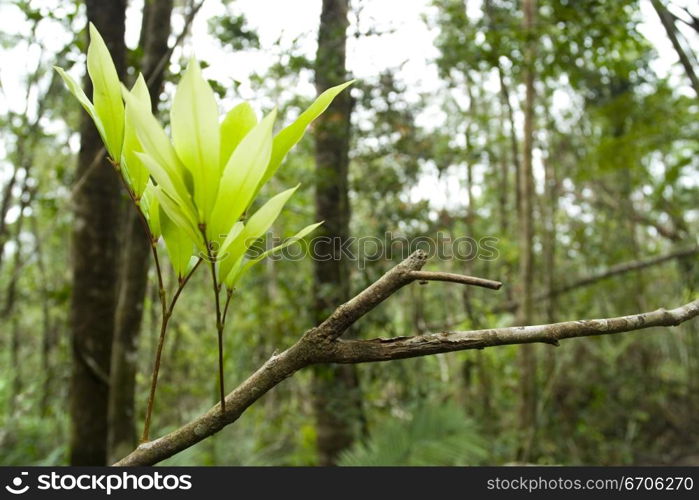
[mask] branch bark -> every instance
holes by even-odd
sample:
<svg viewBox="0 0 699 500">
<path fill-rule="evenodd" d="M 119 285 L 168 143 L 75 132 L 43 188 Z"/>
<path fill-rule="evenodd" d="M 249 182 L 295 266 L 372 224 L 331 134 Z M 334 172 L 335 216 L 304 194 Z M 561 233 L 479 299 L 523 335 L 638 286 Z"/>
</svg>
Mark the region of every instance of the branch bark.
<svg viewBox="0 0 699 500">
<path fill-rule="evenodd" d="M 419 336 L 384 339 L 337 341 L 332 352 L 327 353 L 327 362 L 340 363 L 358 363 L 384 361 L 424 356 L 432 354 L 517 344 L 545 343 L 558 346 L 560 340 L 581 337 L 613 334 L 661 326 L 676 326 L 699 315 L 699 299 L 669 311 L 663 308 L 650 312 L 613 318 L 572 321 L 540 325 L 468 331 L 443 332 Z"/>
<path fill-rule="evenodd" d="M 440 272 L 412 271 L 409 275 L 414 279 L 419 281 L 422 283 L 429 281 L 439 281 L 450 282 L 486 288 L 495 290 L 499 290 L 502 286 L 502 282 L 459 274 Z"/>
<path fill-rule="evenodd" d="M 238 419 L 245 410 L 270 390 L 300 369 L 316 364 L 329 363 L 342 364 L 392 360 L 460 350 L 478 349 L 502 345 L 542 342 L 557 345 L 559 340 L 584 336 L 612 334 L 660 326 L 676 326 L 699 315 L 699 299 L 671 311 L 665 309 L 623 317 L 568 322 L 545 325 L 516 327 L 460 332 L 445 332 L 411 337 L 365 340 L 340 340 L 339 338 L 352 324 L 405 285 L 420 279 L 415 277 L 426 261 L 426 253 L 418 251 L 384 274 L 379 280 L 334 311 L 323 323 L 309 330 L 290 348 L 278 355 L 274 355 L 261 367 L 227 396 L 225 412 L 221 412 L 219 405 L 174 431 L 156 440 L 142 444 L 130 454 L 114 465 L 121 466 L 136 466 L 153 465 L 207 438 Z"/>
</svg>

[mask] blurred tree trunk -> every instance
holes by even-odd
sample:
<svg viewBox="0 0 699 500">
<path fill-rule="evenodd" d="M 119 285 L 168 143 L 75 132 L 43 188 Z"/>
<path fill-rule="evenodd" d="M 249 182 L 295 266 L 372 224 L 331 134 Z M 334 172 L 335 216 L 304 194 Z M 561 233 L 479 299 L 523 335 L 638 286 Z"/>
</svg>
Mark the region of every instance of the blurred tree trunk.
<svg viewBox="0 0 699 500">
<path fill-rule="evenodd" d="M 74 223 L 72 237 L 73 292 L 71 302 L 71 316 L 73 363 L 70 387 L 70 464 L 75 465 L 104 465 L 107 459 L 108 411 L 110 362 L 116 305 L 116 284 L 118 276 L 118 241 L 116 231 L 119 221 L 121 189 L 119 179 L 104 158 L 103 144 L 96 129 L 87 114 L 83 112 L 81 127 L 81 142 L 76 177 L 82 184 L 74 197 Z M 88 20 L 94 23 L 104 39 L 112 55 L 118 74 L 123 77 L 125 70 L 125 53 L 124 36 L 126 0 L 99 1 L 86 0 Z M 87 95 L 91 95 L 91 84 L 86 76 Z"/>
<path fill-rule="evenodd" d="M 464 136 L 465 144 L 465 150 L 466 190 L 468 201 L 466 216 L 464 222 L 467 237 L 476 239 L 475 228 L 476 212 L 474 200 L 473 181 L 473 160 L 475 156 L 472 143 L 472 122 L 477 115 L 474 100 L 475 98 L 472 89 L 472 82 L 467 74 L 465 84 L 469 102 L 467 110 L 467 116 L 472 117 L 467 124 Z M 479 319 L 479 315 L 475 313 L 470 298 L 472 290 L 467 287 L 462 287 L 461 291 L 462 297 L 462 303 L 473 328 L 479 328 L 480 323 Z M 464 264 L 463 272 L 468 275 L 473 275 L 473 262 L 476 257 L 477 252 L 473 255 L 469 255 Z M 456 238 L 456 235 L 452 234 L 452 238 Z"/>
<path fill-rule="evenodd" d="M 9 397 L 7 409 L 9 418 L 13 418 L 17 410 L 17 399 L 22 390 L 23 383 L 20 357 L 21 335 L 18 315 L 14 315 L 11 319 L 10 361 L 11 366 L 13 366 Z"/>
<path fill-rule="evenodd" d="M 4 304 L 0 313 L 0 318 L 8 318 L 12 316 L 15 311 L 16 300 L 18 295 L 18 283 L 22 274 L 22 269 L 25 264 L 25 260 L 27 257 L 23 251 L 23 245 L 21 239 L 26 218 L 25 212 L 30 207 L 37 190 L 29 187 L 29 178 L 27 174 L 22 183 L 19 199 L 19 210 L 17 219 L 14 223 L 14 242 L 16 246 L 13 257 L 12 270 L 6 289 Z"/>
<path fill-rule="evenodd" d="M 534 34 L 536 0 L 524 0 L 522 5 L 524 14 L 525 50 L 525 72 L 524 76 L 526 92 L 524 108 L 524 142 L 519 187 L 520 191 L 519 218 L 519 226 L 518 230 L 520 259 L 519 294 L 521 298 L 517 312 L 517 324 L 522 325 L 531 324 L 533 320 L 533 186 L 532 164 L 533 156 L 535 94 L 534 83 L 534 64 L 536 53 Z M 536 357 L 533 345 L 520 346 L 519 358 L 520 372 L 520 393 L 519 426 L 522 439 L 519 452 L 519 459 L 525 461 L 529 460 L 536 423 Z"/>
<path fill-rule="evenodd" d="M 0 269 L 2 268 L 4 252 L 4 247 L 7 241 L 7 235 L 8 229 L 6 221 L 6 217 L 12 202 L 14 188 L 18 179 L 19 168 L 15 166 L 12 170 L 10 178 L 5 185 L 3 191 L 2 198 L 0 201 Z M 21 140 L 18 144 L 22 144 Z"/>
<path fill-rule="evenodd" d="M 46 418 L 50 413 L 54 382 L 54 363 L 52 354 L 57 344 L 57 336 L 56 327 L 51 315 L 51 297 L 49 279 L 49 275 L 46 268 L 44 253 L 36 216 L 32 216 L 31 221 L 33 235 L 36 241 L 35 246 L 36 260 L 39 277 L 41 282 L 38 286 L 41 299 L 42 321 L 41 352 L 41 365 L 44 371 L 43 384 L 39 408 L 39 415 Z"/>
<path fill-rule="evenodd" d="M 0 317 L 11 324 L 10 351 L 10 366 L 14 367 L 11 380 L 8 407 L 8 415 L 11 419 L 17 410 L 17 401 L 24 385 L 21 359 L 22 335 L 20 321 L 20 311 L 16 309 L 18 284 L 21 274 L 21 269 L 24 264 L 22 260 L 25 255 L 21 236 L 25 219 L 25 210 L 28 206 L 30 199 L 27 182 L 29 178 L 25 177 L 21 189 L 19 213 L 14 229 L 14 241 L 16 246 L 13 257 L 12 266 L 12 273 L 6 291 L 4 305 Z"/>
<path fill-rule="evenodd" d="M 112 353 L 110 379 L 112 388 L 109 403 L 109 445 L 110 461 L 122 458 L 137 445 L 135 409 L 135 383 L 138 355 L 138 339 L 143 317 L 143 308 L 147 286 L 148 272 L 151 251 L 150 242 L 136 209 L 129 203 L 125 215 L 124 245 L 121 257 L 119 288 Z M 144 5 L 139 45 L 143 51 L 141 70 L 148 83 L 154 113 L 156 112 L 164 80 L 164 70 L 158 70 L 161 59 L 168 56 L 168 41 L 171 31 L 171 19 L 173 0 L 147 0 Z"/>
<path fill-rule="evenodd" d="M 339 242 L 348 239 L 350 213 L 348 195 L 349 144 L 351 103 L 349 92 L 345 91 L 336 98 L 329 108 L 315 123 L 316 162 L 316 219 L 326 221 L 319 236 L 328 237 L 328 242 L 315 245 L 313 296 L 315 319 L 322 320 L 338 305 L 348 299 L 350 292 L 348 263 L 342 258 Z M 361 418 L 361 402 L 357 375 L 354 365 L 316 367 L 314 371 L 313 384 L 313 405 L 316 419 L 317 447 L 320 465 L 334 465 L 340 452 L 352 443 L 357 425 Z M 323 0 L 319 30 L 315 82 L 318 93 L 347 80 L 345 64 L 346 32 L 348 25 L 348 0 Z"/>
<path fill-rule="evenodd" d="M 543 270 L 545 281 L 544 285 L 548 298 L 546 302 L 546 321 L 550 323 L 556 322 L 557 298 L 555 291 L 556 284 L 555 280 L 556 268 L 557 230 L 558 198 L 559 194 L 557 166 L 559 162 L 559 152 L 553 149 L 556 145 L 550 145 L 548 155 L 543 159 L 544 173 L 544 194 L 541 201 L 542 213 L 542 219 L 544 224 L 543 245 Z M 555 122 L 546 111 L 546 122 L 551 135 L 555 132 Z"/>
<path fill-rule="evenodd" d="M 670 40 L 685 71 L 698 98 L 699 96 L 699 78 L 697 75 L 690 59 L 679 39 L 679 31 L 675 24 L 674 17 L 666 8 L 660 0 L 650 0 L 665 30 L 667 35 Z"/>
</svg>

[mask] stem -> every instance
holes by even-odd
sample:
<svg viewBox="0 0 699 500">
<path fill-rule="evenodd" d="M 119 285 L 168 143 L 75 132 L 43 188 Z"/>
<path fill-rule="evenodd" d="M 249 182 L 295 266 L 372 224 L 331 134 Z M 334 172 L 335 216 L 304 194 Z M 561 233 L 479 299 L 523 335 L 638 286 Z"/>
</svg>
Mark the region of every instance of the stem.
<svg viewBox="0 0 699 500">
<path fill-rule="evenodd" d="M 224 306 L 222 318 L 222 322 L 224 326 L 225 327 L 227 316 L 228 309 L 230 304 L 233 293 L 233 290 L 227 289 L 226 288 L 227 296 L 226 301 Z"/>
<path fill-rule="evenodd" d="M 199 227 L 203 237 L 207 251 L 207 257 L 210 263 L 216 311 L 216 323 L 218 342 L 218 357 L 219 379 L 219 391 L 221 410 L 222 414 L 225 413 L 225 398 L 224 381 L 223 358 L 223 334 L 224 324 L 219 295 L 221 287 L 218 283 L 216 275 L 215 257 L 212 253 L 209 243 L 206 237 L 205 225 L 201 224 Z"/>
<path fill-rule="evenodd" d="M 178 287 L 169 305 L 163 312 L 160 333 L 152 375 L 151 384 L 147 407 L 144 429 L 141 440 L 142 443 L 148 441 L 156 388 L 159 372 L 163 346 L 168 323 L 178 299 L 182 291 L 194 273 L 201 263 L 203 259 L 199 259 L 195 265 L 185 277 L 180 280 Z M 160 297 L 165 297 L 163 292 Z"/>
<path fill-rule="evenodd" d="M 143 443 L 148 441 L 153 407 L 160 365 L 162 350 L 169 317 L 166 312 L 162 317 L 160 333 L 152 375 L 149 395 L 143 433 L 140 441 Z"/>
<path fill-rule="evenodd" d="M 133 203 L 145 232 L 149 240 L 157 275 L 162 315 L 161 316 L 161 325 L 159 338 L 152 376 L 143 433 L 141 438 L 141 442 L 148 441 L 155 394 L 161 359 L 162 350 L 167 326 L 175 304 L 182 290 L 191 276 L 198 266 L 198 262 L 183 281 L 181 281 L 177 290 L 169 307 L 168 306 L 162 270 L 157 251 L 157 241 L 151 231 L 147 220 L 140 207 L 139 199 L 131 189 L 122 174 L 121 168 L 119 163 L 110 158 L 108 158 Z"/>
</svg>

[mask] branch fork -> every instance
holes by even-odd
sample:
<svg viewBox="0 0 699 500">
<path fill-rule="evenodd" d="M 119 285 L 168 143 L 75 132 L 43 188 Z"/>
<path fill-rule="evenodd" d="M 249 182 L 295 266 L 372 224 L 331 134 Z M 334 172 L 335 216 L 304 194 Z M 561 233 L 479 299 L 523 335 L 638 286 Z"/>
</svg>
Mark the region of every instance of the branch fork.
<svg viewBox="0 0 699 500">
<path fill-rule="evenodd" d="M 675 326 L 699 316 L 699 299 L 672 310 L 660 309 L 649 312 L 613 318 L 573 321 L 544 325 L 522 326 L 469 331 L 449 331 L 415 336 L 361 340 L 344 340 L 340 338 L 351 325 L 404 286 L 414 282 L 444 281 L 498 290 L 502 284 L 496 281 L 448 273 L 421 271 L 428 257 L 419 249 L 353 298 L 339 307 L 322 323 L 306 332 L 296 343 L 286 350 L 269 358 L 261 367 L 225 397 L 225 411 L 218 405 L 176 430 L 154 441 L 143 444 L 114 465 L 121 466 L 135 466 L 152 465 L 196 444 L 237 420 L 245 410 L 270 390 L 300 369 L 319 363 L 357 363 L 386 361 L 449 352 L 516 344 L 543 343 L 558 345 L 559 340 L 596 335 L 606 335 L 661 326 Z"/>
</svg>

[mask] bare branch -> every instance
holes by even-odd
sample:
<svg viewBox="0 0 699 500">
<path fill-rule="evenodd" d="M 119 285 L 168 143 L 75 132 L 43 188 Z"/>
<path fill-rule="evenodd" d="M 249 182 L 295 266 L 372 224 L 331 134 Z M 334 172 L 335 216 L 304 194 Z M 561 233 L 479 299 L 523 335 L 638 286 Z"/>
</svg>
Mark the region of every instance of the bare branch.
<svg viewBox="0 0 699 500">
<path fill-rule="evenodd" d="M 343 341 L 338 339 L 349 326 L 408 283 L 437 276 L 459 283 L 465 282 L 464 277 L 442 273 L 419 273 L 427 258 L 424 252 L 418 251 L 384 274 L 380 279 L 336 310 L 320 325 L 308 331 L 291 347 L 279 355 L 275 355 L 225 398 L 225 411 L 218 405 L 176 430 L 154 441 L 141 444 L 136 450 L 114 465 L 133 466 L 152 465 L 196 444 L 237 420 L 245 410 L 267 392 L 300 369 L 318 363 L 356 363 L 397 359 L 459 350 L 476 349 L 500 345 L 540 342 L 555 344 L 561 339 L 594 335 L 610 334 L 659 326 L 677 325 L 699 315 L 699 299 L 672 311 L 662 310 L 617 318 L 567 322 L 548 325 L 519 327 L 463 332 L 447 332 L 422 336 L 385 339 Z"/>
<path fill-rule="evenodd" d="M 349 301 L 337 308 L 324 322 L 314 329 L 314 334 L 320 337 L 332 340 L 340 336 L 356 321 L 401 288 L 415 280 L 409 273 L 419 271 L 425 264 L 427 256 L 423 251 L 418 250 L 402 262 L 387 272 L 382 277 Z"/>
<path fill-rule="evenodd" d="M 485 287 L 494 289 L 498 289 L 502 286 L 500 282 L 462 275 L 447 273 L 420 271 L 427 259 L 427 254 L 419 249 L 402 262 L 390 270 L 378 280 L 356 296 L 336 309 L 323 323 L 313 330 L 314 335 L 324 339 L 331 340 L 338 338 L 355 322 L 402 287 L 414 281 L 444 281 Z"/>
<path fill-rule="evenodd" d="M 545 291 L 534 296 L 534 301 L 539 301 L 547 299 L 553 296 L 560 295 L 587 286 L 591 285 L 599 281 L 630 272 L 640 270 L 658 265 L 673 260 L 687 257 L 699 254 L 699 246 L 684 248 L 664 254 L 658 256 L 626 262 L 614 265 L 602 271 L 570 281 L 559 286 L 550 291 Z M 518 305 L 517 301 L 511 301 L 494 308 L 492 312 L 514 311 Z"/>
<path fill-rule="evenodd" d="M 673 310 L 660 309 L 650 312 L 613 318 L 573 321 L 543 325 L 456 332 L 444 332 L 419 336 L 384 339 L 336 341 L 333 352 L 328 354 L 324 361 L 338 363 L 357 363 L 383 361 L 423 356 L 432 354 L 516 344 L 543 343 L 558 345 L 559 340 L 580 337 L 613 334 L 661 326 L 676 326 L 699 315 L 699 299 Z"/>
<path fill-rule="evenodd" d="M 415 280 L 423 282 L 432 281 L 439 281 L 450 282 L 486 288 L 495 290 L 499 290 L 502 286 L 502 282 L 464 275 L 442 272 L 413 271 L 408 274 Z"/>
</svg>

